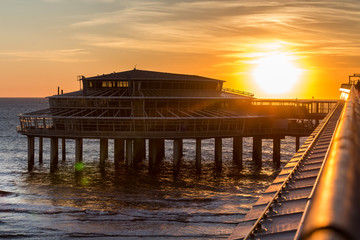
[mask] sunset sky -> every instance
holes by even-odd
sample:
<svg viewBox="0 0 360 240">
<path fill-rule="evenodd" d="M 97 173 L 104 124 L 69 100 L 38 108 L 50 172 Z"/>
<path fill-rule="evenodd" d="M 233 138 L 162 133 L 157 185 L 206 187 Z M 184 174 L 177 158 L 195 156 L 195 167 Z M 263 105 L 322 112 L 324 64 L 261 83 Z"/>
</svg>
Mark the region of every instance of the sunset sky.
<svg viewBox="0 0 360 240">
<path fill-rule="evenodd" d="M 138 69 L 198 75 L 225 80 L 226 86 L 255 93 L 255 97 L 288 98 L 339 98 L 339 85 L 348 80 L 348 75 L 360 72 L 360 3 L 356 1 L 311 1 L 223 0 L 213 1 L 191 0 L 24 0 L 1 0 L 0 5 L 1 27 L 0 62 L 1 82 L 0 97 L 43 97 L 55 94 L 59 85 L 65 92 L 79 90 L 79 84 L 76 80 L 78 75 L 90 76 L 133 69 L 135 65 Z M 265 91 L 256 80 L 254 72 L 260 70 L 259 63 L 274 55 L 286 56 L 288 63 L 297 70 L 298 77 L 289 90 L 281 93 Z M 294 72 L 283 72 L 289 76 Z M 283 69 L 289 69 L 284 62 Z"/>
</svg>

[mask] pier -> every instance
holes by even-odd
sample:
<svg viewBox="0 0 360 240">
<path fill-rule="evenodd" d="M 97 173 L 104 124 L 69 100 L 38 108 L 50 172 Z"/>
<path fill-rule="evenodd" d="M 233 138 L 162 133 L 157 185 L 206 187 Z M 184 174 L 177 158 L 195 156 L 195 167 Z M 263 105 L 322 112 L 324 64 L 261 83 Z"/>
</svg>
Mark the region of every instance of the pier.
<svg viewBox="0 0 360 240">
<path fill-rule="evenodd" d="M 59 148 L 62 152 L 62 159 L 66 160 L 66 139 L 73 139 L 75 143 L 75 164 L 82 161 L 83 139 L 99 139 L 99 161 L 101 167 L 108 159 L 108 139 L 114 139 L 114 161 L 116 167 L 124 160 L 130 168 L 147 159 L 149 171 L 156 169 L 164 155 L 164 140 L 173 140 L 173 167 L 175 172 L 179 170 L 183 149 L 183 139 L 196 139 L 196 154 L 194 166 L 201 173 L 201 140 L 214 138 L 214 169 L 222 171 L 222 138 L 233 138 L 233 160 L 242 169 L 242 145 L 243 137 L 253 137 L 253 160 L 256 167 L 261 167 L 262 160 L 262 139 L 273 139 L 273 159 L 275 168 L 280 167 L 280 140 L 288 136 L 296 137 L 296 149 L 299 149 L 299 138 L 310 135 L 322 118 L 333 109 L 336 104 L 335 100 L 277 100 L 255 99 L 252 93 L 222 87 L 225 81 L 197 76 L 138 70 L 134 70 L 91 77 L 80 77 L 83 89 L 77 92 L 61 93 L 59 87 L 57 95 L 49 97 L 50 108 L 20 115 L 20 124 L 18 132 L 28 137 L 28 170 L 32 171 L 35 161 L 34 157 L 35 139 L 39 138 L 39 162 L 42 162 L 43 138 L 51 138 L 50 172 L 56 171 L 59 158 Z M 148 154 L 145 153 L 148 145 Z"/>
<path fill-rule="evenodd" d="M 99 166 L 104 167 L 109 157 L 109 139 L 113 139 L 114 148 L 114 165 L 117 169 L 122 163 L 128 168 L 135 168 L 141 161 L 147 161 L 149 172 L 156 171 L 165 155 L 165 140 L 173 142 L 173 173 L 179 172 L 183 153 L 183 139 L 194 139 L 196 152 L 194 163 L 197 172 L 201 174 L 201 165 L 202 139 L 214 138 L 214 170 L 220 172 L 222 168 L 222 138 L 233 138 L 233 161 L 242 170 L 243 148 L 243 137 L 253 138 L 252 157 L 254 165 L 260 169 L 262 162 L 262 139 L 273 139 L 273 168 L 280 168 L 281 139 L 290 136 L 296 138 L 296 152 L 271 185 L 235 229 L 228 239 L 320 239 L 317 235 L 338 234 L 348 237 L 358 234 L 355 228 L 350 228 L 352 221 L 359 222 L 358 216 L 348 212 L 348 204 L 356 206 L 360 199 L 353 189 L 358 180 L 357 162 L 353 162 L 360 156 L 358 148 L 358 125 L 359 97 L 353 81 L 341 86 L 342 100 L 286 99 L 256 99 L 253 94 L 223 87 L 224 81 L 189 75 L 163 73 L 135 70 L 87 78 L 81 77 L 83 89 L 72 93 L 62 93 L 49 97 L 50 108 L 20 115 L 20 125 L 17 132 L 27 136 L 28 144 L 28 170 L 32 171 L 35 165 L 35 145 L 38 141 L 38 162 L 43 163 L 44 138 L 50 138 L 50 172 L 56 172 L 59 160 L 66 161 L 66 140 L 71 139 L 75 142 L 75 166 L 83 160 L 83 139 L 99 139 Z M 301 147 L 299 137 L 309 137 Z M 343 203 L 342 195 L 349 195 L 349 199 Z M 74 166 L 75 172 L 81 170 Z"/>
</svg>

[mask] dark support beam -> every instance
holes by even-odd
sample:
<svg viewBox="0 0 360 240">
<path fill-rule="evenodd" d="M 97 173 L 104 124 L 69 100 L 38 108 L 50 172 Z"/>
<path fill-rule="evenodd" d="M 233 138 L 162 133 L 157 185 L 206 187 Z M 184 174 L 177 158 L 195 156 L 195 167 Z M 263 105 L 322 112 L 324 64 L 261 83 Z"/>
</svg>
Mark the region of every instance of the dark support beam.
<svg viewBox="0 0 360 240">
<path fill-rule="evenodd" d="M 165 158 L 165 139 L 158 139 L 159 148 L 159 152 L 158 155 L 159 153 L 157 160 L 159 162 Z"/>
<path fill-rule="evenodd" d="M 198 138 L 200 139 L 196 139 L 196 167 L 197 173 L 201 173 L 201 160 L 202 156 L 201 151 L 202 150 L 201 147 L 201 143 L 202 139 Z"/>
<path fill-rule="evenodd" d="M 273 141 L 273 161 L 274 167 L 275 169 L 279 169 L 280 167 L 280 160 L 281 156 L 280 152 L 281 148 L 281 139 L 279 138 L 274 138 Z"/>
<path fill-rule="evenodd" d="M 149 171 L 152 171 L 156 169 L 156 160 L 157 156 L 156 145 L 156 139 L 149 139 L 149 150 L 148 148 L 149 154 Z"/>
<path fill-rule="evenodd" d="M 134 139 L 133 142 L 133 149 L 134 163 L 135 165 L 139 163 L 144 160 L 145 150 L 146 152 L 145 145 L 145 139 Z"/>
<path fill-rule="evenodd" d="M 55 172 L 57 170 L 58 162 L 58 138 L 51 138 L 51 143 L 50 160 L 50 172 Z"/>
<path fill-rule="evenodd" d="M 35 156 L 35 138 L 32 136 L 27 136 L 28 142 L 28 171 L 32 171 L 34 166 Z"/>
<path fill-rule="evenodd" d="M 64 138 L 62 138 L 62 161 L 66 161 L 66 139 Z"/>
<path fill-rule="evenodd" d="M 142 159 L 145 160 L 146 160 L 146 139 L 142 139 L 142 147 L 143 145 L 142 150 L 143 148 L 142 153 Z"/>
<path fill-rule="evenodd" d="M 173 168 L 175 173 L 176 173 L 180 170 L 180 166 L 182 155 L 182 145 L 183 139 L 179 138 L 180 139 L 174 139 L 173 146 Z"/>
<path fill-rule="evenodd" d="M 165 152 L 164 139 L 149 139 L 149 169 L 150 171 L 157 170 L 161 161 L 165 156 Z"/>
<path fill-rule="evenodd" d="M 127 139 L 126 142 L 126 164 L 128 167 L 132 167 L 134 164 L 133 146 L 133 140 L 131 139 Z"/>
<path fill-rule="evenodd" d="M 254 135 L 253 140 L 253 151 L 252 155 L 254 163 L 257 168 L 260 168 L 262 165 L 262 138 L 260 137 L 255 137 Z"/>
<path fill-rule="evenodd" d="M 243 161 L 243 138 L 241 137 L 234 137 L 233 140 L 233 162 L 241 169 L 242 169 Z"/>
<path fill-rule="evenodd" d="M 43 163 L 43 137 L 39 137 L 39 163 Z"/>
<path fill-rule="evenodd" d="M 180 144 L 180 158 L 183 158 L 183 139 L 181 139 Z"/>
<path fill-rule="evenodd" d="M 124 162 L 125 149 L 124 148 L 124 140 L 122 139 L 114 139 L 114 160 L 115 168 L 118 168 L 121 162 Z"/>
<path fill-rule="evenodd" d="M 79 138 L 75 139 L 75 164 L 77 163 L 81 163 L 83 159 L 83 140 L 82 138 Z"/>
<path fill-rule="evenodd" d="M 105 166 L 105 163 L 108 158 L 108 139 L 100 139 L 100 164 L 101 166 Z"/>
<path fill-rule="evenodd" d="M 300 146 L 300 137 L 297 136 L 296 138 L 296 142 L 295 151 L 297 152 L 299 150 Z"/>
<path fill-rule="evenodd" d="M 222 138 L 215 138 L 215 167 L 216 171 L 221 171 L 222 169 Z"/>
</svg>

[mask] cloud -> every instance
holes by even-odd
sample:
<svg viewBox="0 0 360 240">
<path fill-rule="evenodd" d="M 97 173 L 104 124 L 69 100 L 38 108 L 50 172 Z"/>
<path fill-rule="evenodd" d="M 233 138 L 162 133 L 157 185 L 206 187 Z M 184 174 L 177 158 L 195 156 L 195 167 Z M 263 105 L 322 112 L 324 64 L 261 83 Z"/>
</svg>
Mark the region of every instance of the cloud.
<svg viewBox="0 0 360 240">
<path fill-rule="evenodd" d="M 67 49 L 65 50 L 58 50 L 36 51 L 22 51 L 4 52 L 0 52 L 0 60 L 5 59 L 8 61 L 10 60 L 15 61 L 41 61 L 62 62 L 71 62 L 88 61 L 92 61 L 88 59 L 83 59 L 80 57 L 90 54 L 82 49 Z"/>
<path fill-rule="evenodd" d="M 70 25 L 83 33 L 90 32 L 94 36 L 98 30 L 100 36 L 105 36 L 110 38 L 131 39 L 135 41 L 143 41 L 144 45 L 148 41 L 166 42 L 172 39 L 178 39 L 174 43 L 193 41 L 194 45 L 201 45 L 211 43 L 217 47 L 238 41 L 249 38 L 267 38 L 271 37 L 277 39 L 288 38 L 303 43 L 308 39 L 323 39 L 326 43 L 327 39 L 337 39 L 354 35 L 349 27 L 354 23 L 358 24 L 358 6 L 354 9 L 354 3 L 342 4 L 330 2 L 289 1 L 285 3 L 274 1 L 193 1 L 183 2 L 179 1 L 171 2 L 141 2 L 123 9 L 93 14 L 82 20 Z M 107 44 L 116 47 L 120 46 L 129 47 L 132 46 L 121 43 L 122 44 Z M 339 37 L 339 32 L 343 32 L 344 27 L 349 29 Z M 102 41 L 97 44 L 106 46 Z M 130 43 L 133 41 L 125 41 Z"/>
<path fill-rule="evenodd" d="M 224 64 L 252 64 L 253 60 L 264 55 L 269 51 L 285 51 L 299 58 L 308 58 L 319 55 L 331 57 L 336 56 L 360 56 L 360 47 L 356 40 L 360 38 L 360 5 L 354 0 L 340 1 L 328 1 L 320 0 L 316 1 L 296 0 L 283 1 L 245 0 L 240 1 L 236 0 L 175 0 L 171 1 L 163 0 L 152 1 L 138 0 L 131 1 L 127 0 L 51 0 L 72 4 L 81 14 L 71 16 L 73 21 L 68 25 L 70 38 L 76 42 L 83 48 L 93 49 L 136 50 L 167 53 L 207 54 L 223 58 Z M 82 11 L 81 6 L 90 8 L 86 11 Z M 278 49 L 270 49 L 276 45 L 278 43 Z"/>
</svg>

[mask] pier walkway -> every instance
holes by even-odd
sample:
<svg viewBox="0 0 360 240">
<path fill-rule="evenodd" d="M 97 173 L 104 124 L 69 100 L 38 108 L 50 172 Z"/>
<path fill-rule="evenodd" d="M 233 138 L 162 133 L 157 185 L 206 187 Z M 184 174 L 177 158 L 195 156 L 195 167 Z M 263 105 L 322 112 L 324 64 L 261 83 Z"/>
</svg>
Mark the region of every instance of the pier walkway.
<svg viewBox="0 0 360 240">
<path fill-rule="evenodd" d="M 292 239 L 297 238 L 296 234 L 315 184 L 332 141 L 333 135 L 342 112 L 344 102 L 339 102 L 332 112 L 327 115 L 309 137 L 298 151 L 282 170 L 279 175 L 243 219 L 232 234 L 229 239 Z"/>
</svg>

